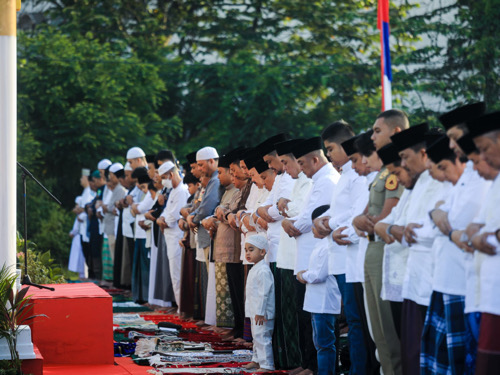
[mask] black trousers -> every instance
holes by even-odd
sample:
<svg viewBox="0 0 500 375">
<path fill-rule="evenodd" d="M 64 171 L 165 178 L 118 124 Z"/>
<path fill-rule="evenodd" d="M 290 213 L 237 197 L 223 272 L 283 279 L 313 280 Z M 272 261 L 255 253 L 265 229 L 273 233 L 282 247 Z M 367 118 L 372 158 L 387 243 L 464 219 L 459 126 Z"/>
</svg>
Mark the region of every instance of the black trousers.
<svg viewBox="0 0 500 375">
<path fill-rule="evenodd" d="M 97 218 L 91 218 L 89 227 L 90 231 L 90 239 L 89 243 L 90 247 L 90 257 L 89 274 L 89 278 L 94 279 L 101 280 L 102 276 L 102 252 L 103 236 L 99 232 L 99 223 Z"/>
<path fill-rule="evenodd" d="M 118 224 L 118 228 L 116 236 L 115 245 L 114 257 L 113 270 L 113 285 L 117 288 L 122 288 L 121 281 L 121 273 L 123 253 L 123 246 L 122 223 L 122 216 L 120 213 Z"/>
<path fill-rule="evenodd" d="M 399 339 L 401 340 L 401 332 L 402 312 L 403 304 L 402 302 L 398 302 L 390 301 L 391 310 L 393 318 L 394 325 Z"/>
<path fill-rule="evenodd" d="M 244 321 L 245 317 L 244 300 L 244 284 L 245 282 L 244 267 L 242 263 L 226 263 L 226 269 L 230 293 L 234 314 L 234 323 L 235 321 L 234 333 L 235 337 L 243 338 Z"/>
<path fill-rule="evenodd" d="M 363 290 L 363 284 L 357 281 L 354 285 L 354 295 L 358 306 L 358 310 L 360 315 L 363 334 L 365 341 L 365 346 L 367 353 L 367 375 L 380 375 L 380 365 L 375 355 L 376 347 L 370 335 L 364 301 Z"/>
<path fill-rule="evenodd" d="M 299 343 L 301 355 L 301 367 L 304 369 L 308 369 L 316 373 L 317 369 L 317 355 L 313 340 L 313 335 L 311 319 L 311 314 L 303 309 L 304 298 L 305 296 L 306 285 L 301 283 L 297 280 L 295 280 L 296 306 L 297 319 L 299 331 Z"/>
<path fill-rule="evenodd" d="M 83 252 L 87 267 L 90 267 L 91 262 L 90 257 L 90 243 L 88 242 L 84 242 L 83 239 L 81 239 L 82 251 Z"/>
</svg>

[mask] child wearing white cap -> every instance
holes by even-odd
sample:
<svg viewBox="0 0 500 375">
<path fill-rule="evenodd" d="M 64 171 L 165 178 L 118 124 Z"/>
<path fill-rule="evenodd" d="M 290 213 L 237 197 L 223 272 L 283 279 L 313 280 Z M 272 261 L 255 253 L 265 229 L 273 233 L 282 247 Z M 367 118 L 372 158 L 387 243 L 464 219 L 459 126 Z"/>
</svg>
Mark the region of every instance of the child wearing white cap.
<svg viewBox="0 0 500 375">
<path fill-rule="evenodd" d="M 274 279 L 268 264 L 263 260 L 266 254 L 268 247 L 268 240 L 262 235 L 255 235 L 247 237 L 245 245 L 245 256 L 247 261 L 254 264 L 248 274 L 245 292 L 245 316 L 251 319 L 251 330 L 253 338 L 253 354 L 252 361 L 244 367 L 250 369 L 257 369 L 257 371 L 265 371 L 274 370 L 274 365 L 272 345 L 272 337 L 274 328 L 275 306 L 275 300 Z"/>
</svg>

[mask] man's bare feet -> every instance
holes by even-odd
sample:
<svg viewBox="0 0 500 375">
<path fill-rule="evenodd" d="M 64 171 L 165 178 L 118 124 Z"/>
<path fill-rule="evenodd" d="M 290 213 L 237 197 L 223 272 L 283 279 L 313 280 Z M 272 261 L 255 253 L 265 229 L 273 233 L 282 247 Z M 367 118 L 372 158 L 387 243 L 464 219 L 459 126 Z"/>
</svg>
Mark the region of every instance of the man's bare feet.
<svg viewBox="0 0 500 375">
<path fill-rule="evenodd" d="M 251 362 L 243 366 L 243 368 L 248 369 L 256 369 L 260 368 L 258 363 L 254 362 Z"/>
</svg>

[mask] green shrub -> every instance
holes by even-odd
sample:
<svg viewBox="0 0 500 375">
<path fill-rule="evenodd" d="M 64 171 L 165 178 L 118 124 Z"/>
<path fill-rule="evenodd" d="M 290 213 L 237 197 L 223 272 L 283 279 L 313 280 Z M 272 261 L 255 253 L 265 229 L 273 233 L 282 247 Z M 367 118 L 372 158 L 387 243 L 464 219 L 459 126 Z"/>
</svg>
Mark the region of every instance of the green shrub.
<svg viewBox="0 0 500 375">
<path fill-rule="evenodd" d="M 32 282 L 38 284 L 46 284 L 65 283 L 65 281 L 61 267 L 52 259 L 50 251 L 41 252 L 37 250 L 37 245 L 31 241 L 28 241 L 27 245 L 28 249 L 28 273 Z M 25 274 L 24 263 L 24 241 L 18 234 L 17 245 L 17 256 L 19 267 L 22 271 L 22 278 Z"/>
</svg>

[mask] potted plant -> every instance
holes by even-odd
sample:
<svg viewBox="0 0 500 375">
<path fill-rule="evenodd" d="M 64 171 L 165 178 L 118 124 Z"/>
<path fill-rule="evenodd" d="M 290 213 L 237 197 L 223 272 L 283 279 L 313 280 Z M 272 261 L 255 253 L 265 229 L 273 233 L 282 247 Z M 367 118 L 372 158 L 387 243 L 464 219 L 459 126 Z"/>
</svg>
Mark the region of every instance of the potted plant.
<svg viewBox="0 0 500 375">
<path fill-rule="evenodd" d="M 46 315 L 29 315 L 33 305 L 30 302 L 30 296 L 27 296 L 28 288 L 24 288 L 17 292 L 15 287 L 16 283 L 17 274 L 4 265 L 0 270 L 0 338 L 4 338 L 7 342 L 10 353 L 10 360 L 4 361 L 3 365 L 4 369 L 0 371 L 6 374 L 22 374 L 21 363 L 17 349 L 17 336 L 21 326 L 30 320 L 36 317 Z"/>
</svg>

